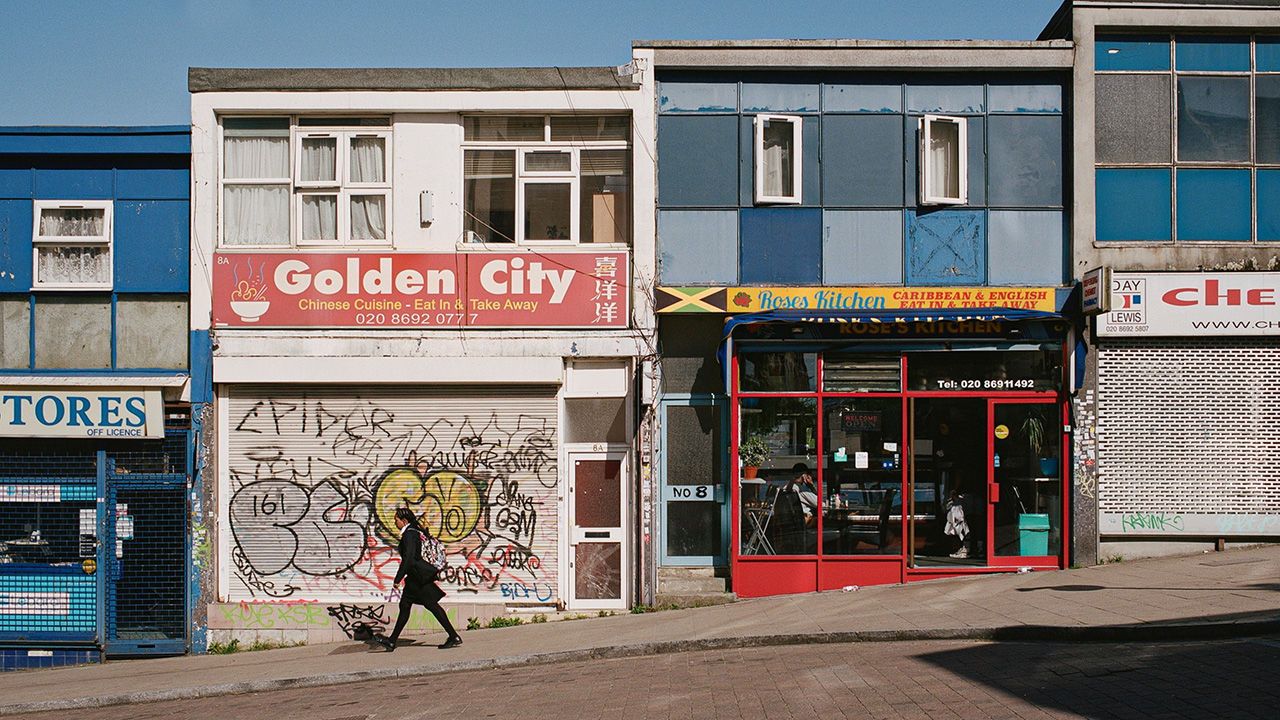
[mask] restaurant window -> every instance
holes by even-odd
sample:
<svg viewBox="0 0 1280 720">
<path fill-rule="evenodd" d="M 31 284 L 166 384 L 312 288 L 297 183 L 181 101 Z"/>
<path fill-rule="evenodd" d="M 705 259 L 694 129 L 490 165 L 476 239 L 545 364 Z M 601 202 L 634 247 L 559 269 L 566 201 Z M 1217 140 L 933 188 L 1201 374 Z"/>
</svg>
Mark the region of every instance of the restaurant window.
<svg viewBox="0 0 1280 720">
<path fill-rule="evenodd" d="M 222 119 L 221 206 L 221 246 L 226 247 L 277 247 L 331 245 L 384 246 L 391 240 L 391 129 L 387 118 L 287 117 L 250 118 L 232 117 Z"/>
<path fill-rule="evenodd" d="M 908 352 L 907 359 L 909 389 L 919 391 L 955 391 L 959 392 L 1054 391 L 1060 388 L 1062 380 L 1062 349 L 1057 344 L 1000 350 L 960 350 Z"/>
<path fill-rule="evenodd" d="M 745 555 L 803 555 L 817 553 L 817 534 L 818 490 L 815 479 L 818 460 L 816 439 L 817 402 L 815 398 L 776 397 L 772 398 L 749 397 L 740 399 L 739 477 L 740 501 L 740 554 Z"/>
<path fill-rule="evenodd" d="M 480 116 L 464 118 L 464 238 L 468 243 L 559 244 L 591 243 L 626 244 L 630 238 L 631 169 L 629 148 L 630 120 L 628 116 L 576 115 L 572 116 Z"/>
<path fill-rule="evenodd" d="M 743 352 L 739 357 L 740 389 L 745 392 L 783 392 L 812 391 L 816 389 L 817 373 L 816 369 L 817 357 L 816 353 L 789 352 Z"/>
<path fill-rule="evenodd" d="M 824 401 L 824 456 L 822 485 L 823 555 L 901 554 L 902 549 L 902 481 L 903 459 L 902 406 L 899 398 L 829 398 Z"/>
<path fill-rule="evenodd" d="M 756 115 L 754 121 L 754 171 L 755 203 L 797 204 L 801 202 L 802 118 L 798 116 Z"/>
<path fill-rule="evenodd" d="M 919 174 L 920 202 L 923 205 L 963 204 L 967 203 L 967 118 L 959 117 L 925 115 L 920 122 Z"/>
<path fill-rule="evenodd" d="M 899 354 L 843 353 L 828 353 L 824 355 L 823 370 L 823 389 L 827 392 L 898 392 L 902 390 L 901 377 L 901 363 Z"/>
</svg>

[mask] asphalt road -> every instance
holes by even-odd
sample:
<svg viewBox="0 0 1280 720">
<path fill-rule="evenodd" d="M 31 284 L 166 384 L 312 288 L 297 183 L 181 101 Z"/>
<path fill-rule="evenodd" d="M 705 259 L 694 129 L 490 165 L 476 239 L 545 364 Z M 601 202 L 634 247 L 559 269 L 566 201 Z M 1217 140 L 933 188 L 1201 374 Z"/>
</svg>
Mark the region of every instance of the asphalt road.
<svg viewBox="0 0 1280 720">
<path fill-rule="evenodd" d="M 810 645 L 702 652 L 483 671 L 252 694 L 20 716 L 35 719 L 68 718 L 222 720 L 260 718 L 274 720 L 352 720 L 438 718 L 596 718 L 616 720 L 779 718 L 1258 718 L 1280 718 L 1280 637 L 1231 641 L 1128 644 L 1048 644 L 947 641 Z"/>
</svg>

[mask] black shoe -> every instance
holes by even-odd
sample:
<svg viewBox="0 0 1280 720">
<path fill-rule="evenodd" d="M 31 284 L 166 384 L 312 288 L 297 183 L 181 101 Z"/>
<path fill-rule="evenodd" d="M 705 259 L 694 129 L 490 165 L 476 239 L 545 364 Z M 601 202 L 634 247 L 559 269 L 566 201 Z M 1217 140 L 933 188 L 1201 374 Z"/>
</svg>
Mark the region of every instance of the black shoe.
<svg viewBox="0 0 1280 720">
<path fill-rule="evenodd" d="M 374 637 L 375 642 L 384 648 L 388 652 L 393 652 L 396 648 L 396 641 L 390 638 L 380 635 Z"/>
<path fill-rule="evenodd" d="M 450 649 L 462 645 L 463 642 L 460 636 L 455 635 L 447 639 L 446 642 L 438 646 L 439 649 Z"/>
</svg>

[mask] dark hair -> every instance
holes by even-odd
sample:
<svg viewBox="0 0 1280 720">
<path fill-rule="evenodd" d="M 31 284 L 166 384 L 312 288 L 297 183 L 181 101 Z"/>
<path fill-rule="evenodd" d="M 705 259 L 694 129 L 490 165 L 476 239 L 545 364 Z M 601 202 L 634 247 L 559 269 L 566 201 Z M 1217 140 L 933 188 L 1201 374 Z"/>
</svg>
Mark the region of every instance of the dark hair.
<svg viewBox="0 0 1280 720">
<path fill-rule="evenodd" d="M 407 506 L 400 506 L 395 513 L 395 518 L 403 520 L 409 525 L 414 527 L 424 532 L 428 532 L 421 526 L 415 513 Z"/>
</svg>

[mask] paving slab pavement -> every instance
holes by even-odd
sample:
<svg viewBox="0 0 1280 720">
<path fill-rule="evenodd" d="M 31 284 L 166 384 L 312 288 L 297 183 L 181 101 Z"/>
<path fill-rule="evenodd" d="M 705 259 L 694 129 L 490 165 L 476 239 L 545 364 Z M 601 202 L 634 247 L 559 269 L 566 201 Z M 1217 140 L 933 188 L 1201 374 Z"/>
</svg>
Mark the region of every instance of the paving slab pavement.
<svg viewBox="0 0 1280 720">
<path fill-rule="evenodd" d="M 445 652 L 435 648 L 439 635 L 412 638 L 419 641 L 388 654 L 364 643 L 350 642 L 234 654 L 109 662 L 101 665 L 0 674 L 0 714 L 198 697 L 478 669 L 710 649 L 877 640 L 914 641 L 934 639 L 1021 640 L 1161 640 L 1233 637 L 1280 632 L 1280 545 L 1174 558 L 1144 560 L 1067 571 L 992 575 L 740 601 L 721 606 L 464 632 L 465 645 Z"/>
</svg>

